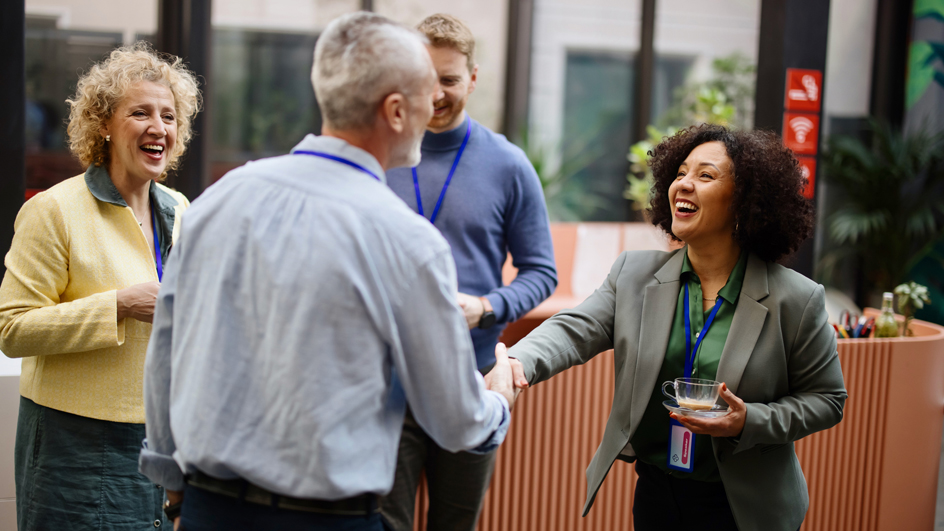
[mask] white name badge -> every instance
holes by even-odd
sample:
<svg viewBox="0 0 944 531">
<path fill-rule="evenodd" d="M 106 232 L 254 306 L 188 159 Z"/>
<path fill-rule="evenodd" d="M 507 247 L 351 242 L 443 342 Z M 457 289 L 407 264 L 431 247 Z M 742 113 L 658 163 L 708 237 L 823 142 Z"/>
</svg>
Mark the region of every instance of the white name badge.
<svg viewBox="0 0 944 531">
<path fill-rule="evenodd" d="M 695 434 L 673 419 L 670 419 L 670 432 L 667 465 L 669 469 L 691 473 L 693 468 L 693 456 L 694 450 Z"/>
</svg>

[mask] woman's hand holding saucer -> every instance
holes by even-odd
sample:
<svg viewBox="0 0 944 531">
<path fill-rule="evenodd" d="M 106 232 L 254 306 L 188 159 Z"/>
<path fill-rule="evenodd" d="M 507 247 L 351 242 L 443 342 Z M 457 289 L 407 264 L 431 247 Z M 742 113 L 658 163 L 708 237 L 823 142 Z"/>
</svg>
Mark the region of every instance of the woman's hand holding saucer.
<svg viewBox="0 0 944 531">
<path fill-rule="evenodd" d="M 730 391 L 725 384 L 721 385 L 720 397 L 728 404 L 730 412 L 726 415 L 715 418 L 701 418 L 670 413 L 670 417 L 679 422 L 694 433 L 709 435 L 715 437 L 738 437 L 743 430 L 746 418 L 746 408 L 745 403 Z"/>
</svg>

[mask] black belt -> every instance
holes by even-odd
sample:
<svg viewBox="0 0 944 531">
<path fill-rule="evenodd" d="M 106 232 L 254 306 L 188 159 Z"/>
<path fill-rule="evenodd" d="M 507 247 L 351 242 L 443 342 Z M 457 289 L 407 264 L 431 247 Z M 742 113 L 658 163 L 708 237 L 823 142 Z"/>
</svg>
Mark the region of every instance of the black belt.
<svg viewBox="0 0 944 531">
<path fill-rule="evenodd" d="M 366 494 L 350 498 L 333 501 L 295 498 L 276 494 L 257 486 L 242 479 L 224 480 L 217 479 L 198 471 L 186 476 L 186 484 L 199 489 L 251 503 L 281 509 L 306 512 L 350 516 L 366 516 L 379 511 L 378 500 L 376 494 Z"/>
</svg>

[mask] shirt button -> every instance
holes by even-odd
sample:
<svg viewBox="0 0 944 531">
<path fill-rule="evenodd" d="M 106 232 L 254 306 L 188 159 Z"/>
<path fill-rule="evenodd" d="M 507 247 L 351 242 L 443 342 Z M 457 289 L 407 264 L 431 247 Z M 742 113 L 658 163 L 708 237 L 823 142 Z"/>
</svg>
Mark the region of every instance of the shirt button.
<svg viewBox="0 0 944 531">
<path fill-rule="evenodd" d="M 161 526 L 161 521 L 159 520 L 155 520 L 153 524 L 155 528 L 160 528 Z"/>
</svg>

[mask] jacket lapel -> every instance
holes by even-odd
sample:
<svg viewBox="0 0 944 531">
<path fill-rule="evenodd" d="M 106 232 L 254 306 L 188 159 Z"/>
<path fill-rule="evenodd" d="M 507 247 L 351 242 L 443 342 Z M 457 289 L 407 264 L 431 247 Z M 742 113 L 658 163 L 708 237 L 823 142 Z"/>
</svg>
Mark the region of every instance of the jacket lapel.
<svg viewBox="0 0 944 531">
<path fill-rule="evenodd" d="M 733 319 L 718 366 L 717 380 L 725 383 L 732 393 L 737 394 L 740 381 L 761 332 L 769 309 L 759 302 L 769 295 L 767 272 L 767 264 L 752 253 L 749 258 L 741 291 Z"/>
<path fill-rule="evenodd" d="M 675 253 L 654 276 L 657 282 L 646 287 L 643 303 L 639 344 L 634 375 L 632 406 L 629 422 L 630 429 L 634 429 L 643 416 L 660 370 L 666 351 L 680 288 L 679 278 L 686 249 L 684 248 Z"/>
</svg>

